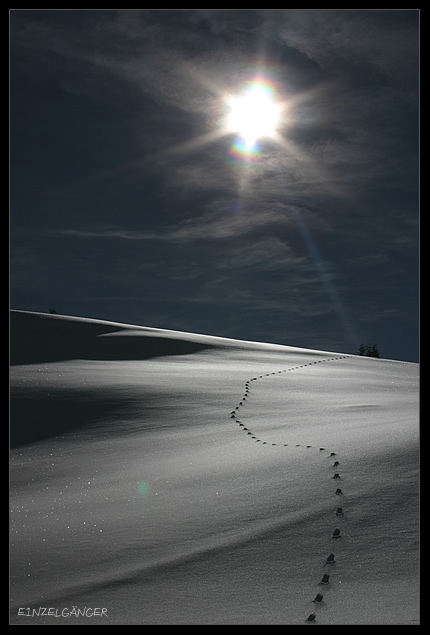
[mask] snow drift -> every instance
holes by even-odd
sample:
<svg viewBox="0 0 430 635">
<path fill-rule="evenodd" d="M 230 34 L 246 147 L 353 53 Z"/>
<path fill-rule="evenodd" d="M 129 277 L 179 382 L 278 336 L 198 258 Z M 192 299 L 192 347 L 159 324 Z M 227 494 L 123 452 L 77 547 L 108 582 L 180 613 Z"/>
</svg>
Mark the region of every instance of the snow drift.
<svg viewBox="0 0 430 635">
<path fill-rule="evenodd" d="M 418 365 L 163 330 L 86 319 L 12 311 L 10 322 L 11 547 L 10 552 L 11 624 L 149 624 L 286 624 L 419 624 L 418 541 Z"/>
</svg>

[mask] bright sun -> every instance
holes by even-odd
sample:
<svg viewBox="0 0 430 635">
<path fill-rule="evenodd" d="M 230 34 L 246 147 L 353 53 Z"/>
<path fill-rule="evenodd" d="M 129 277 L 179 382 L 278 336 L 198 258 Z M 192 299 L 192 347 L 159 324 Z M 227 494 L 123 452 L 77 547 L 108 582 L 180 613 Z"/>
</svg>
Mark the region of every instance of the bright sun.
<svg viewBox="0 0 430 635">
<path fill-rule="evenodd" d="M 263 83 L 254 82 L 250 84 L 244 92 L 237 96 L 230 96 L 227 100 L 227 104 L 229 108 L 229 112 L 227 116 L 226 127 L 228 131 L 239 135 L 248 147 L 253 146 L 257 140 L 263 137 L 273 137 L 279 124 L 280 118 L 280 106 L 274 102 L 272 89 Z"/>
</svg>

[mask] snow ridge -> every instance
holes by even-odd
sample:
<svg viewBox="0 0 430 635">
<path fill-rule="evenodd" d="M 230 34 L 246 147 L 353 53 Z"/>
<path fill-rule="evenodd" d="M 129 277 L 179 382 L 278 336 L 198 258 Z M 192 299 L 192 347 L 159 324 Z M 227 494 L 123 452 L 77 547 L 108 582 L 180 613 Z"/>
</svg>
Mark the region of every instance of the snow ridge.
<svg viewBox="0 0 430 635">
<path fill-rule="evenodd" d="M 265 377 L 269 377 L 306 367 L 315 364 L 348 358 L 352 355 L 341 355 L 343 356 L 325 358 L 299 365 L 289 368 L 253 377 L 246 381 L 244 394 L 234 410 L 231 411 L 230 416 L 252 440 L 263 445 L 270 445 L 275 446 L 280 444 L 274 442 L 270 443 L 256 436 L 238 417 L 239 411 L 250 396 L 251 382 L 255 382 Z M 331 585 L 330 578 L 336 564 L 335 554 L 331 551 L 327 557 L 324 566 L 322 577 L 318 585 L 325 588 Z M 317 623 L 317 613 L 319 608 L 325 605 L 324 596 L 322 592 L 318 592 L 312 602 L 315 608 L 306 618 L 305 623 L 310 624 Z M 332 465 L 332 470 L 330 478 L 337 482 L 341 480 L 341 475 L 338 470 L 340 465 L 340 460 L 336 458 Z M 335 512 L 338 525 L 342 525 L 345 516 L 344 507 L 338 506 Z M 337 525 L 334 529 L 330 539 L 331 542 L 336 542 L 342 538 L 341 531 Z M 329 458 L 337 457 L 336 452 L 323 447 L 319 447 L 319 452 L 326 453 Z M 340 498 L 344 495 L 340 487 L 333 488 L 333 494 L 336 498 Z M 308 450 L 314 447 L 310 444 L 295 444 L 295 447 L 306 447 Z M 284 448 L 288 446 L 288 443 L 283 443 Z"/>
</svg>

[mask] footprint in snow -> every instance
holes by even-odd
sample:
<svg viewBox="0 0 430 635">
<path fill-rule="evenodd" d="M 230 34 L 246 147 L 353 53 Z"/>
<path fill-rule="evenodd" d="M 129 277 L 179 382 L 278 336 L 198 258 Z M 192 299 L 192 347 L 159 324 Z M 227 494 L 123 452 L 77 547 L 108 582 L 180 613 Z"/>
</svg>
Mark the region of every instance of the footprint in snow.
<svg viewBox="0 0 430 635">
<path fill-rule="evenodd" d="M 335 564 L 335 557 L 333 553 L 330 553 L 326 560 L 326 564 L 331 565 L 331 564 Z"/>
<path fill-rule="evenodd" d="M 313 602 L 314 603 L 317 605 L 321 605 L 323 602 L 323 594 L 319 593 L 318 593 L 314 599 Z"/>
</svg>

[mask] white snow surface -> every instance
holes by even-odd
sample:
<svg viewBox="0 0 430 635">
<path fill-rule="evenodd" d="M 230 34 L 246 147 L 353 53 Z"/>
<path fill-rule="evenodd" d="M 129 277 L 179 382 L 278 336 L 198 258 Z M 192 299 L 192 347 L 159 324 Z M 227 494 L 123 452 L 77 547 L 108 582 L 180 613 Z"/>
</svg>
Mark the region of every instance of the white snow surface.
<svg viewBox="0 0 430 635">
<path fill-rule="evenodd" d="M 12 311 L 10 321 L 11 342 L 10 565 L 11 625 L 123 624 L 128 625 L 305 625 L 310 613 L 319 625 L 419 625 L 419 431 L 418 364 L 351 356 L 345 354 L 234 340 L 78 318 Z M 324 594 L 322 604 L 312 603 L 318 593 Z M 324 562 L 330 553 L 335 553 L 335 564 Z M 328 585 L 319 584 L 326 572 L 330 577 Z M 340 529 L 340 539 L 331 537 L 335 528 Z"/>
</svg>

